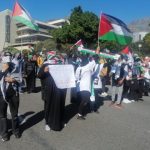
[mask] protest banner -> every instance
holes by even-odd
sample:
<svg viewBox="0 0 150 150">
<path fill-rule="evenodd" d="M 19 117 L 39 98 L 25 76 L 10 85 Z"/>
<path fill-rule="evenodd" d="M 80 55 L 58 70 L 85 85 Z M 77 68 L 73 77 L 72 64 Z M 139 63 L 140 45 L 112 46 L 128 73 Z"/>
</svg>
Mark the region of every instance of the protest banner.
<svg viewBox="0 0 150 150">
<path fill-rule="evenodd" d="M 75 82 L 75 78 L 74 69 L 72 65 L 49 65 L 49 71 L 53 78 L 57 87 L 57 88 L 62 89 L 71 88 L 76 86 Z"/>
</svg>

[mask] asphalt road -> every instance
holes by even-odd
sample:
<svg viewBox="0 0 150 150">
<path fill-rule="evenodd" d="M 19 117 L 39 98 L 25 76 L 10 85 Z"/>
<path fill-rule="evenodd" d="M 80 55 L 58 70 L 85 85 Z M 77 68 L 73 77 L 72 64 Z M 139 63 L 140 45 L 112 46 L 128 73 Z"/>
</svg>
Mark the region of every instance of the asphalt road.
<svg viewBox="0 0 150 150">
<path fill-rule="evenodd" d="M 43 109 L 43 102 L 41 99 L 41 94 L 39 91 L 38 93 L 30 94 L 25 93 L 20 95 L 20 108 L 19 110 L 20 114 L 26 116 L 26 123 L 22 125 L 23 133 L 21 139 L 17 139 L 12 135 L 9 142 L 4 143 L 0 142 L 0 150 L 150 150 L 150 97 L 144 97 L 144 101 L 135 102 L 130 104 L 123 104 L 124 108 L 120 110 L 113 107 L 109 107 L 109 101 L 105 101 L 103 106 L 101 106 L 100 110 L 100 114 L 91 113 L 87 115 L 87 119 L 84 121 L 78 120 L 76 119 L 77 107 L 69 103 L 70 99 L 68 93 L 66 101 L 66 112 L 68 120 L 67 126 L 60 132 L 56 132 L 52 131 L 49 132 L 44 130 Z"/>
</svg>

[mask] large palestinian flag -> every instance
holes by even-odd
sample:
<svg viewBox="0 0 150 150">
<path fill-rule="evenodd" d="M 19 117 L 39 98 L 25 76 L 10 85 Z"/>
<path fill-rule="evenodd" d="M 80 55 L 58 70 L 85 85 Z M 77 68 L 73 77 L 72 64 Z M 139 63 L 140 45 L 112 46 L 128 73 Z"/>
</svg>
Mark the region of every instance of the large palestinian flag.
<svg viewBox="0 0 150 150">
<path fill-rule="evenodd" d="M 121 45 L 127 45 L 132 42 L 132 33 L 128 28 L 126 24 L 122 21 L 121 20 L 114 17 L 106 14 L 102 14 L 101 17 L 99 25 L 99 31 L 98 35 L 100 40 L 112 41 L 116 41 L 117 42 Z"/>
<path fill-rule="evenodd" d="M 14 7 L 12 15 L 15 20 L 25 25 L 34 30 L 38 30 L 39 29 L 38 26 L 31 17 L 29 13 L 17 2 L 16 2 Z"/>
</svg>

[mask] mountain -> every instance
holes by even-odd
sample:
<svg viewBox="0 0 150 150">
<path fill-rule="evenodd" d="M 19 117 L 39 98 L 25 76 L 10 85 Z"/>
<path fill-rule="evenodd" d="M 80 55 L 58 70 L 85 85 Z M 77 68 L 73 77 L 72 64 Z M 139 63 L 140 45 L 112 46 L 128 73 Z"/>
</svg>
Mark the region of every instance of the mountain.
<svg viewBox="0 0 150 150">
<path fill-rule="evenodd" d="M 131 30 L 133 32 L 142 32 L 140 31 L 150 32 L 150 17 L 146 17 L 148 18 L 144 18 L 133 21 L 129 24 L 128 25 L 128 26 Z"/>
</svg>

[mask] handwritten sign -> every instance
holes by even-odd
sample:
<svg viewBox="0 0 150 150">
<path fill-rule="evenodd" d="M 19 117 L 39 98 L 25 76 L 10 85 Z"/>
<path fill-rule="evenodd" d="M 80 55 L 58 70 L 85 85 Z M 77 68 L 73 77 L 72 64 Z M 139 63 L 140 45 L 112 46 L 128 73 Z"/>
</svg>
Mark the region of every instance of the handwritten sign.
<svg viewBox="0 0 150 150">
<path fill-rule="evenodd" d="M 62 89 L 71 88 L 76 86 L 75 83 L 75 78 L 74 69 L 72 65 L 49 65 L 49 71 L 54 80 L 57 87 L 57 88 Z"/>
</svg>

